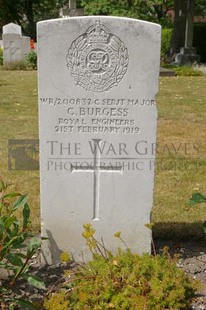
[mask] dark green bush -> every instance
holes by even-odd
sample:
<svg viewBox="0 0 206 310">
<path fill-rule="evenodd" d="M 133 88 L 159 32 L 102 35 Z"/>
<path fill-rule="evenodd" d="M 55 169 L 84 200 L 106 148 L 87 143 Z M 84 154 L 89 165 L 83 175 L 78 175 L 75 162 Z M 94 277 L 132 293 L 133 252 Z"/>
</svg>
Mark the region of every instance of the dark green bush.
<svg viewBox="0 0 206 310">
<path fill-rule="evenodd" d="M 3 50 L 4 49 L 0 48 L 0 65 L 3 65 Z"/>
</svg>

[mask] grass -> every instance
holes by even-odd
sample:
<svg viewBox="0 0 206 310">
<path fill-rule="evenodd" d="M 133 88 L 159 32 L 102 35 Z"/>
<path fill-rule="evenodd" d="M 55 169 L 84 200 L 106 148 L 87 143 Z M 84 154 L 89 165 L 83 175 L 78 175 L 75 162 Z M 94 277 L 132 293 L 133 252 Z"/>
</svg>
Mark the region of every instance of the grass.
<svg viewBox="0 0 206 310">
<path fill-rule="evenodd" d="M 39 171 L 8 170 L 8 139 L 38 139 L 38 116 L 37 93 L 37 73 L 34 71 L 0 71 L 0 155 L 1 159 L 0 164 L 0 175 L 3 180 L 13 184 L 11 190 L 18 191 L 28 194 L 28 201 L 32 211 L 32 229 L 38 231 L 40 227 L 39 196 Z"/>
<path fill-rule="evenodd" d="M 206 143 L 205 139 L 206 127 L 206 76 L 196 77 L 178 77 L 160 78 L 160 90 L 157 97 L 159 118 L 158 123 L 158 135 L 157 162 L 155 178 L 154 206 L 152 214 L 154 224 L 154 236 L 160 238 L 187 238 L 191 237 L 198 238 L 203 235 L 201 225 L 206 219 L 206 203 L 191 207 L 188 206 L 188 201 L 194 190 L 198 190 L 206 195 L 206 175 L 205 171 L 206 163 Z M 2 180 L 13 183 L 13 190 L 28 193 L 30 206 L 32 210 L 32 229 L 37 232 L 40 228 L 39 199 L 39 171 L 8 170 L 8 139 L 38 139 L 38 118 L 37 95 L 37 71 L 0 71 L 0 154 L 1 158 L 0 167 L 0 173 Z"/>
<path fill-rule="evenodd" d="M 188 206 L 188 200 L 195 189 L 206 194 L 206 176 L 205 172 L 206 162 L 206 143 L 205 139 L 206 125 L 206 91 L 205 87 L 206 77 L 203 77 L 186 77 L 164 78 L 160 79 L 160 90 L 157 98 L 159 119 L 158 120 L 158 138 L 159 150 L 157 156 L 157 164 L 155 180 L 154 206 L 152 216 L 154 223 L 154 237 L 183 238 L 193 237 L 198 238 L 203 235 L 201 224 L 206 220 L 206 203 L 191 207 Z"/>
</svg>

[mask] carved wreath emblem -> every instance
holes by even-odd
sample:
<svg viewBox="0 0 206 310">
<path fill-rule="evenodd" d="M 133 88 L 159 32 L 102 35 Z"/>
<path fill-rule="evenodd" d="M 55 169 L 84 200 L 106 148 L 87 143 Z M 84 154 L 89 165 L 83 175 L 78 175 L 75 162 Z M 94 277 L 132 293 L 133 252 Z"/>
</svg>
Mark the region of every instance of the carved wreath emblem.
<svg viewBox="0 0 206 310">
<path fill-rule="evenodd" d="M 128 55 L 128 51 L 123 42 L 116 36 L 110 33 L 109 29 L 99 21 L 96 21 L 95 24 L 89 27 L 86 32 L 73 41 L 68 51 L 67 58 L 67 66 L 70 71 L 72 76 L 77 84 L 87 90 L 95 92 L 101 92 L 106 91 L 119 84 L 126 72 L 127 71 L 129 58 Z"/>
</svg>

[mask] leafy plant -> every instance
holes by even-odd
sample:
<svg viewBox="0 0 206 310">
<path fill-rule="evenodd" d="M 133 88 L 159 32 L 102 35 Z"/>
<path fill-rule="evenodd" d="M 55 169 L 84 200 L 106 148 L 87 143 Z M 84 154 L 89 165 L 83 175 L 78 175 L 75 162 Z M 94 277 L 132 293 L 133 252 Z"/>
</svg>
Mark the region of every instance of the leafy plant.
<svg viewBox="0 0 206 310">
<path fill-rule="evenodd" d="M 4 49 L 0 48 L 0 65 L 3 65 L 3 50 Z"/>
<path fill-rule="evenodd" d="M 189 201 L 189 205 L 191 206 L 201 203 L 205 202 L 206 204 L 206 196 L 205 196 L 198 192 L 196 192 L 192 194 L 192 196 Z"/>
<path fill-rule="evenodd" d="M 50 296 L 50 298 L 44 302 L 44 305 L 45 309 L 52 310 L 67 310 L 72 308 L 69 308 L 68 294 L 67 294 L 66 290 L 62 290 Z"/>
<path fill-rule="evenodd" d="M 196 193 L 193 193 L 191 198 L 190 199 L 188 204 L 190 205 L 188 206 L 193 206 L 198 204 L 201 203 L 206 203 L 206 196 L 205 196 L 198 192 L 194 192 Z M 202 225 L 203 230 L 206 235 L 206 221 L 204 221 Z"/>
<path fill-rule="evenodd" d="M 37 69 L 37 55 L 35 51 L 33 50 L 31 50 L 30 53 L 27 54 L 26 59 L 26 63 L 28 68 L 35 70 Z"/>
<path fill-rule="evenodd" d="M 93 254 L 93 260 L 86 265 L 81 266 L 77 271 L 72 271 L 67 273 L 67 281 L 61 289 L 44 302 L 45 309 L 50 310 L 62 310 L 66 309 L 77 310 L 87 310 L 92 309 L 96 310 L 103 309 L 117 309 L 128 310 L 143 309 L 147 310 L 178 309 L 187 309 L 190 303 L 190 299 L 194 296 L 196 288 L 196 283 L 189 279 L 182 269 L 177 268 L 177 257 L 171 258 L 166 247 L 163 254 L 154 256 L 147 254 L 141 256 L 132 253 L 128 247 L 125 251 L 119 249 L 116 255 L 107 250 L 103 241 L 100 242 L 94 237 L 95 231 L 90 224 L 85 224 L 84 229 L 83 236 L 86 240 L 90 250 Z M 117 232 L 114 236 L 120 239 L 125 244 L 121 236 L 121 232 Z"/>
<path fill-rule="evenodd" d="M 28 283 L 40 289 L 45 289 L 45 285 L 41 279 L 29 273 L 29 261 L 40 248 L 40 240 L 34 236 L 28 230 L 30 222 L 30 209 L 27 203 L 27 196 L 19 193 L 7 193 L 8 186 L 10 185 L 1 181 L 0 184 L 0 268 L 3 268 L 9 276 L 7 281 L 5 281 L 4 285 L 0 287 L 0 304 L 2 308 L 6 305 L 9 305 L 9 310 L 12 310 L 15 305 L 19 305 L 22 308 L 35 309 L 31 302 L 16 297 L 13 290 L 17 283 L 17 280 L 21 278 L 28 281 Z M 22 220 L 18 220 L 17 213 L 21 210 L 22 212 Z M 29 244 L 28 242 L 28 238 L 30 238 Z"/>
</svg>

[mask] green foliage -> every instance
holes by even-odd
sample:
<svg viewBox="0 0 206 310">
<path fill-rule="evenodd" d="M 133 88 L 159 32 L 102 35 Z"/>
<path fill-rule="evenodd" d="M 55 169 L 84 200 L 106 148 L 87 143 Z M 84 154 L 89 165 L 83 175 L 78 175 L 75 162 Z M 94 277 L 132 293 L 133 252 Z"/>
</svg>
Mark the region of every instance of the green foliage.
<svg viewBox="0 0 206 310">
<path fill-rule="evenodd" d="M 35 51 L 33 50 L 31 50 L 29 54 L 26 55 L 26 63 L 28 68 L 32 69 L 37 70 L 37 55 Z"/>
<path fill-rule="evenodd" d="M 206 16 L 206 11 L 205 0 L 196 0 L 195 3 L 195 11 L 198 16 Z"/>
<path fill-rule="evenodd" d="M 104 0 L 94 0 L 87 2 L 89 1 L 82 0 L 81 4 L 84 8 L 85 15 L 102 15 L 121 16 L 132 17 L 134 18 L 138 16 L 134 9 L 134 1 L 120 0 L 116 1 Z"/>
<path fill-rule="evenodd" d="M 82 266 L 76 271 L 68 274 L 68 279 L 64 286 L 69 288 L 65 289 L 59 291 L 43 303 L 46 310 L 62 310 L 66 309 L 75 310 L 87 310 L 92 309 L 96 310 L 117 309 L 128 310 L 143 309 L 147 310 L 178 309 L 188 309 L 191 299 L 194 295 L 197 288 L 197 283 L 189 279 L 182 269 L 177 268 L 177 257 L 171 258 L 166 247 L 163 254 L 154 256 L 147 254 L 140 256 L 136 254 L 132 254 L 128 247 L 126 251 L 119 249 L 117 254 L 113 254 L 105 248 L 103 241 L 101 243 L 94 237 L 95 231 L 90 224 L 84 225 L 83 237 L 88 241 L 86 242 L 93 254 L 93 260 L 89 262 L 87 266 Z M 121 237 L 121 232 L 116 232 L 115 237 L 119 238 L 124 242 Z"/>
<path fill-rule="evenodd" d="M 132 17 L 153 21 L 158 23 L 167 28 L 171 22 L 167 16 L 168 9 L 174 8 L 174 0 L 95 0 L 77 0 L 77 6 L 83 6 L 85 9 L 85 15 L 112 15 Z M 35 39 L 36 35 L 36 22 L 46 19 L 54 18 L 58 17 L 60 8 L 68 4 L 68 0 L 19 0 L 17 1 L 5 0 L 0 2 L 0 27 L 10 22 L 14 22 L 23 26 L 23 33 Z M 205 0 L 195 0 L 195 9 L 198 10 L 198 15 L 205 16 L 206 12 L 205 5 Z"/>
<path fill-rule="evenodd" d="M 176 75 L 179 76 L 191 76 L 195 77 L 198 76 L 202 76 L 204 75 L 202 71 L 197 69 L 192 68 L 194 67 L 188 66 L 180 66 L 178 67 L 174 65 L 166 64 L 162 64 L 162 67 L 167 68 L 171 70 L 175 71 Z"/>
<path fill-rule="evenodd" d="M 58 292 L 53 295 L 47 300 L 44 303 L 44 305 L 45 309 L 52 310 L 67 310 L 72 308 L 69 308 L 69 304 L 67 292 L 64 290 L 59 292 Z"/>
<path fill-rule="evenodd" d="M 192 196 L 189 201 L 189 205 L 192 206 L 200 203 L 204 203 L 205 202 L 206 204 L 206 196 L 203 196 L 201 193 L 197 192 L 195 193 L 193 193 Z"/>
<path fill-rule="evenodd" d="M 0 2 L 0 27 L 10 22 L 14 22 L 22 26 L 23 33 L 35 39 L 36 35 L 36 22 L 46 19 L 55 18 L 59 17 L 59 8 L 68 1 L 64 0 L 58 0 L 60 1 L 52 0 L 19 0 L 17 1 L 5 0 Z"/>
<path fill-rule="evenodd" d="M 175 69 L 176 75 L 181 76 L 203 76 L 203 72 L 199 70 L 195 69 L 191 68 L 193 67 L 187 66 L 183 66 L 179 67 L 176 67 Z"/>
<path fill-rule="evenodd" d="M 40 240 L 33 236 L 28 230 L 30 223 L 30 209 L 27 203 L 27 196 L 19 193 L 6 193 L 9 185 L 1 181 L 0 184 L 0 267 L 7 271 L 7 274 L 11 275 L 3 286 L 0 287 L 0 299 L 3 305 L 5 301 L 11 308 L 15 305 L 19 305 L 23 308 L 34 309 L 33 305 L 28 301 L 21 299 L 16 299 L 12 289 L 16 286 L 18 278 L 21 278 L 28 281 L 28 283 L 40 289 L 45 289 L 45 286 L 41 279 L 35 276 L 29 274 L 29 261 L 32 257 L 40 248 Z M 21 211 L 22 213 L 22 220 L 20 221 L 16 215 Z M 27 245 L 28 238 L 30 238 L 29 244 Z"/>
<path fill-rule="evenodd" d="M 0 66 L 3 65 L 3 50 L 4 49 L 0 48 Z"/>
<path fill-rule="evenodd" d="M 85 15 L 105 15 L 120 16 L 136 18 L 154 22 L 162 24 L 164 26 L 170 25 L 170 21 L 167 16 L 167 12 L 171 6 L 173 2 L 170 0 L 163 1 L 155 0 L 146 1 L 144 0 L 102 0 L 93 0 L 89 1 L 85 0 L 81 0 L 81 4 L 84 8 Z M 163 4 L 164 1 L 164 6 Z"/>
<path fill-rule="evenodd" d="M 171 39 L 172 33 L 172 29 L 164 28 L 163 30 L 162 28 L 161 44 L 161 55 L 162 57 L 168 53 L 169 52 Z"/>
</svg>

